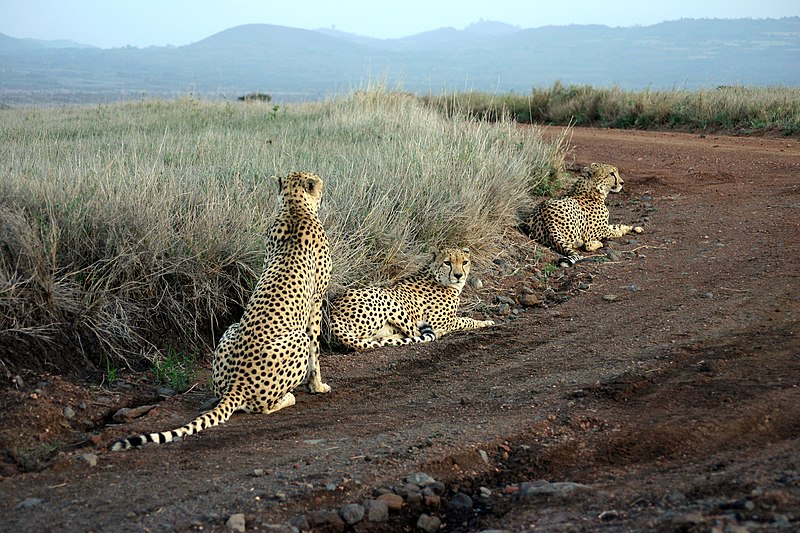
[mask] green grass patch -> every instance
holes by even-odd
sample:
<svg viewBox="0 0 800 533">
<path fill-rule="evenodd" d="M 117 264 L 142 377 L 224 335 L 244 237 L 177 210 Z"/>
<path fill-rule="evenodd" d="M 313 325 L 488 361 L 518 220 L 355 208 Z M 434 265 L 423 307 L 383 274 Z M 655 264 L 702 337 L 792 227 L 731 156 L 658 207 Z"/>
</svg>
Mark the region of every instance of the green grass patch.
<svg viewBox="0 0 800 533">
<path fill-rule="evenodd" d="M 184 350 L 176 348 L 172 346 L 168 346 L 163 355 L 153 355 L 152 368 L 158 382 L 168 386 L 179 393 L 185 392 L 191 386 L 199 356 L 199 351 L 195 349 Z"/>
</svg>

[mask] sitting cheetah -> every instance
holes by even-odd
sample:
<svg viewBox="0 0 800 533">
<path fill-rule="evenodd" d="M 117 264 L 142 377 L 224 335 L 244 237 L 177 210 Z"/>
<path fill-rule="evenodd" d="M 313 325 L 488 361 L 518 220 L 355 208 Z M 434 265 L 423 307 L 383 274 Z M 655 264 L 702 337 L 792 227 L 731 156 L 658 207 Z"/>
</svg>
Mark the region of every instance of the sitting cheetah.
<svg viewBox="0 0 800 533">
<path fill-rule="evenodd" d="M 419 342 L 429 342 L 446 333 L 489 326 L 495 323 L 490 320 L 482 321 L 456 315 L 460 297 L 470 269 L 470 250 L 466 249 L 447 249 L 435 255 L 432 263 L 418 272 L 384 287 L 372 287 L 348 290 L 330 302 L 330 331 L 333 338 L 351 349 L 360 350 L 390 345 L 394 346 Z"/>
<path fill-rule="evenodd" d="M 266 258 L 263 272 L 246 307 L 240 322 L 231 326 L 222 337 L 214 355 L 212 385 L 213 393 L 222 399 L 215 408 L 178 429 L 129 437 L 115 442 L 110 448 L 114 451 L 123 450 L 149 442 L 164 443 L 226 422 L 235 410 L 257 413 L 272 413 L 296 403 L 291 390 L 306 381 L 312 392 L 325 393 L 331 388 L 321 380 L 318 358 L 322 300 L 329 282 L 331 262 L 327 238 L 318 217 L 323 185 L 322 179 L 311 173 L 293 172 L 285 178 L 277 178 L 281 208 L 268 233 Z"/>
<path fill-rule="evenodd" d="M 558 263 L 562 266 L 570 266 L 582 258 L 578 251 L 581 247 L 590 253 L 602 247 L 602 239 L 617 238 L 632 232 L 640 233 L 644 230 L 640 226 L 608 225 L 609 213 L 605 200 L 609 192 L 616 193 L 622 191 L 623 181 L 614 165 L 593 163 L 590 167 L 584 169 L 582 175 L 565 197 L 545 200 L 537 206 L 521 225 L 521 229 L 533 239 L 544 245 L 551 247 L 564 256 Z"/>
</svg>

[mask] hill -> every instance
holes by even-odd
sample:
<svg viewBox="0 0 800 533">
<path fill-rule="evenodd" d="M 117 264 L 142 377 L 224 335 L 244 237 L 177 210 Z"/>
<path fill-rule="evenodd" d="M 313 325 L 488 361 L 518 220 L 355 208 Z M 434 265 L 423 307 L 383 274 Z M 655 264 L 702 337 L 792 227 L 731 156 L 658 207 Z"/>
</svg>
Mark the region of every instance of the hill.
<svg viewBox="0 0 800 533">
<path fill-rule="evenodd" d="M 191 92 L 228 97 L 251 91 L 269 92 L 279 101 L 316 99 L 350 90 L 376 80 L 414 92 L 436 94 L 446 91 L 528 92 L 533 86 L 547 86 L 560 79 L 565 84 L 617 85 L 625 89 L 714 87 L 718 85 L 800 85 L 800 17 L 777 19 L 687 19 L 640 27 L 614 28 L 597 25 L 552 26 L 530 29 L 483 21 L 461 30 L 445 28 L 400 39 L 375 40 L 332 30 L 310 31 L 271 25 L 256 24 L 234 27 L 187 46 L 107 49 L 50 48 L 0 34 L 0 102 L 13 103 L 54 95 L 101 99 L 141 94 L 160 95 Z"/>
</svg>

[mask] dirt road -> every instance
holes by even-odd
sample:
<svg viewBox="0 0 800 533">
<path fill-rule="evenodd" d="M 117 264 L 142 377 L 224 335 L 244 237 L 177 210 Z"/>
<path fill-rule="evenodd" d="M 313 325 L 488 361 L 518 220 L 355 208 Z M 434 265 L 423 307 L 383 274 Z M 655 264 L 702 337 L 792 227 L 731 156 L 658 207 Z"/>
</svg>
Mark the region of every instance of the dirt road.
<svg viewBox="0 0 800 533">
<path fill-rule="evenodd" d="M 270 416 L 237 415 L 227 424 L 182 442 L 121 453 L 104 451 L 113 438 L 146 429 L 167 429 L 194 417 L 207 392 L 200 389 L 162 402 L 148 415 L 127 424 L 98 428 L 41 472 L 21 473 L 8 466 L 0 485 L 0 531 L 118 531 L 225 530 L 229 516 L 242 512 L 247 531 L 290 531 L 292 525 L 316 530 L 413 531 L 419 522 L 423 530 L 474 531 L 487 529 L 564 531 L 723 530 L 727 527 L 792 531 L 800 529 L 800 243 L 800 143 L 794 139 L 576 129 L 572 138 L 576 166 L 596 161 L 616 163 L 626 181 L 624 192 L 609 199 L 613 221 L 642 223 L 646 233 L 612 244 L 611 262 L 584 262 L 552 275 L 555 290 L 537 293 L 545 304 L 526 308 L 513 304 L 510 317 L 498 326 L 407 349 L 380 349 L 357 355 L 327 354 L 322 361 L 323 375 L 334 391 L 328 396 L 298 395 L 298 405 Z M 64 399 L 74 402 L 77 420 L 93 410 L 109 413 L 133 399 L 125 389 L 86 389 L 53 377 L 3 393 L 7 412 L 22 413 L 21 405 L 35 404 L 44 418 L 61 416 Z M 405 497 L 402 510 L 347 526 L 330 512 L 374 499 L 383 487 Z M 502 272 L 498 265 L 495 275 L 513 298 L 523 285 L 537 286 L 527 270 Z M 419 493 L 403 479 L 421 471 L 440 481 Z M 510 264 L 520 251 L 491 265 Z M 490 287 L 473 297 L 488 298 L 496 288 Z M 487 313 L 498 307 L 487 300 Z"/>
</svg>

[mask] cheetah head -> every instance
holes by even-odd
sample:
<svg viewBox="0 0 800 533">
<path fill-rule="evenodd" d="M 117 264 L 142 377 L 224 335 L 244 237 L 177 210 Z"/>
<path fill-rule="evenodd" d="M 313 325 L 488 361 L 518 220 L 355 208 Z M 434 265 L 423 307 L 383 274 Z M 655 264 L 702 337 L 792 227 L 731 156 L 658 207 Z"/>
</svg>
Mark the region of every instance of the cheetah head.
<svg viewBox="0 0 800 533">
<path fill-rule="evenodd" d="M 313 213 L 318 213 L 322 197 L 323 181 L 318 175 L 307 172 L 292 172 L 285 177 L 273 177 L 277 182 L 280 193 L 280 201 L 284 202 L 290 198 L 294 200 L 306 204 Z"/>
<path fill-rule="evenodd" d="M 584 171 L 588 176 L 594 188 L 605 197 L 610 192 L 618 193 L 622 190 L 624 181 L 622 179 L 616 166 L 609 164 L 592 163 L 589 168 Z"/>
<path fill-rule="evenodd" d="M 467 248 L 460 249 L 452 248 L 448 248 L 437 253 L 431 266 L 432 273 L 437 282 L 446 287 L 454 287 L 461 291 L 466 281 L 470 268 L 470 250 Z"/>
</svg>

